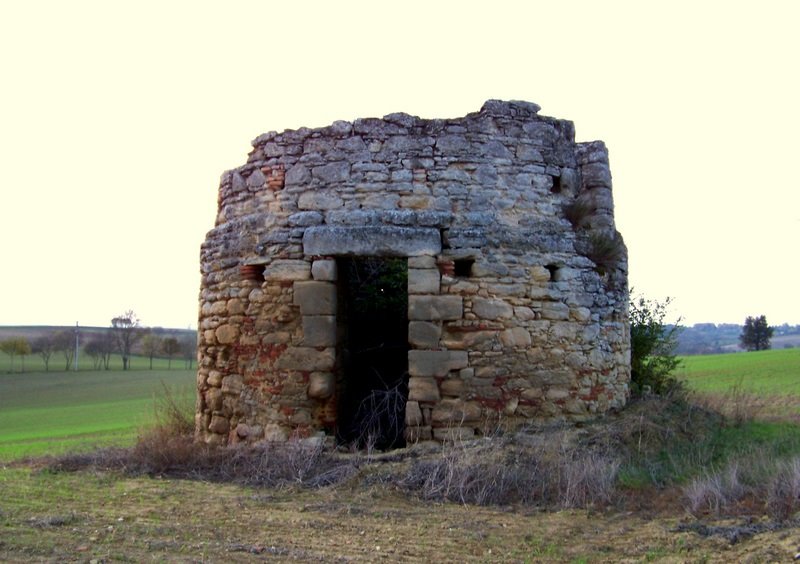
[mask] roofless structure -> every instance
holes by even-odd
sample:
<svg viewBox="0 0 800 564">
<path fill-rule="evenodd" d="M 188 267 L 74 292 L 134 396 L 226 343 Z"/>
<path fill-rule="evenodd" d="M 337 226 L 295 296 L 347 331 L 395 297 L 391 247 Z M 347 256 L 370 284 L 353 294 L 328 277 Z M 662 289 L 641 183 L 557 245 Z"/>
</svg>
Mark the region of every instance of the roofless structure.
<svg viewBox="0 0 800 564">
<path fill-rule="evenodd" d="M 615 229 L 608 153 L 602 142 L 575 143 L 572 122 L 541 116 L 535 103 L 490 100 L 477 112 L 458 119 L 423 119 L 402 113 L 258 136 L 246 164 L 222 174 L 216 224 L 202 244 L 198 389 L 196 432 L 198 439 L 217 444 L 328 435 L 342 442 L 373 442 L 382 448 L 414 441 L 474 436 L 500 419 L 510 424 L 536 419 L 591 417 L 626 403 L 630 376 L 626 247 Z"/>
</svg>

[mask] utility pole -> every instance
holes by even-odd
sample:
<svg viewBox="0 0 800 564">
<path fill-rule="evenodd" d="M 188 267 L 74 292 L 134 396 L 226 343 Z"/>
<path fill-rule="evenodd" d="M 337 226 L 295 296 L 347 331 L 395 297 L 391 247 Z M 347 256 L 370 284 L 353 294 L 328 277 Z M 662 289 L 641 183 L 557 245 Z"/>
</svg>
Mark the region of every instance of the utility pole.
<svg viewBox="0 0 800 564">
<path fill-rule="evenodd" d="M 75 342 L 74 365 L 74 371 L 78 371 L 79 344 L 79 326 L 76 320 L 75 335 Z"/>
</svg>

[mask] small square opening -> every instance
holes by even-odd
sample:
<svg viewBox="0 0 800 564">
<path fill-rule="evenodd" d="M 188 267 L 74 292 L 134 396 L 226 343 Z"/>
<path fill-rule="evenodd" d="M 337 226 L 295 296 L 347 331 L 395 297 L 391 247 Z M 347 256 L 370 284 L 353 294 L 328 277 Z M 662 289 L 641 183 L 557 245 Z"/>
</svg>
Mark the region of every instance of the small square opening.
<svg viewBox="0 0 800 564">
<path fill-rule="evenodd" d="M 263 282 L 266 268 L 266 264 L 244 264 L 240 266 L 240 275 L 243 280 L 256 281 Z"/>
<path fill-rule="evenodd" d="M 549 271 L 550 277 L 550 281 L 556 281 L 557 273 L 558 275 L 559 267 L 554 264 L 550 264 L 545 266 L 545 268 Z"/>
<path fill-rule="evenodd" d="M 458 259 L 454 260 L 454 273 L 456 277 L 471 277 L 472 267 L 475 261 L 469 257 L 465 259 Z"/>
<path fill-rule="evenodd" d="M 560 193 L 562 190 L 561 178 L 559 174 L 559 176 L 554 175 L 553 177 L 552 175 L 552 183 L 551 192 L 554 193 Z"/>
</svg>

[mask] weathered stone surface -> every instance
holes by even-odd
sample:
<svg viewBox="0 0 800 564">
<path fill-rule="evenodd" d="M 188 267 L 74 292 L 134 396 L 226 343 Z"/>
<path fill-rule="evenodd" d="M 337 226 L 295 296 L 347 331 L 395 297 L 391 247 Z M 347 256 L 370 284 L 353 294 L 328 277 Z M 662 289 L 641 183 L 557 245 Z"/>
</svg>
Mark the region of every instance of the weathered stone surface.
<svg viewBox="0 0 800 564">
<path fill-rule="evenodd" d="M 226 324 L 220 326 L 215 330 L 214 334 L 217 341 L 221 344 L 229 344 L 234 342 L 238 338 L 239 334 L 238 327 L 231 325 Z"/>
<path fill-rule="evenodd" d="M 222 391 L 218 388 L 209 388 L 205 393 L 205 400 L 207 408 L 212 412 L 220 410 L 222 406 Z"/>
<path fill-rule="evenodd" d="M 334 374 L 327 372 L 313 372 L 309 378 L 309 385 L 307 394 L 309 398 L 316 399 L 326 399 L 334 395 L 335 389 L 335 378 Z"/>
<path fill-rule="evenodd" d="M 441 250 L 441 236 L 437 229 L 386 226 L 364 227 L 333 227 L 319 226 L 306 229 L 303 236 L 303 250 L 306 255 L 371 256 L 397 256 L 401 257 L 438 254 Z"/>
<path fill-rule="evenodd" d="M 408 352 L 409 366 L 409 374 L 412 376 L 418 376 L 422 377 L 427 376 L 445 376 L 449 371 L 464 368 L 468 365 L 468 354 L 464 351 L 436 351 L 412 350 Z"/>
<path fill-rule="evenodd" d="M 329 184 L 342 182 L 348 179 L 350 172 L 351 164 L 347 162 L 336 162 L 313 168 L 312 173 L 313 178 L 323 184 Z"/>
<path fill-rule="evenodd" d="M 319 281 L 336 281 L 338 275 L 336 261 L 334 260 L 315 260 L 312 265 L 312 269 L 311 270 L 313 279 Z"/>
<path fill-rule="evenodd" d="M 460 397 L 466 392 L 467 388 L 464 380 L 460 378 L 455 378 L 443 380 L 439 387 L 441 395 L 448 397 Z"/>
<path fill-rule="evenodd" d="M 439 347 L 439 342 L 442 332 L 441 326 L 435 323 L 420 321 L 411 321 L 409 324 L 409 331 L 408 335 L 409 343 L 414 347 L 420 349 L 433 349 Z"/>
<path fill-rule="evenodd" d="M 303 260 L 297 260 L 277 259 L 265 267 L 264 276 L 265 280 L 278 281 L 284 281 L 307 280 L 311 277 L 311 264 Z"/>
<path fill-rule="evenodd" d="M 442 295 L 444 296 L 409 296 L 408 316 L 410 320 L 452 320 L 461 319 L 463 312 L 463 299 L 459 296 Z"/>
<path fill-rule="evenodd" d="M 471 331 L 451 330 L 460 328 L 452 328 L 443 335 L 441 341 L 441 345 L 449 349 L 462 350 L 485 350 L 492 347 L 497 337 L 498 332 L 494 330 L 475 330 Z"/>
<path fill-rule="evenodd" d="M 408 294 L 438 294 L 440 290 L 440 274 L 438 269 L 408 269 Z"/>
<path fill-rule="evenodd" d="M 218 415 L 213 415 L 209 427 L 209 431 L 213 433 L 220 434 L 227 434 L 230 428 L 230 423 L 228 419 Z"/>
<path fill-rule="evenodd" d="M 280 370 L 313 371 L 328 371 L 333 369 L 335 362 L 335 348 L 327 348 L 320 350 L 309 347 L 288 347 L 283 354 L 276 360 L 275 367 Z"/>
<path fill-rule="evenodd" d="M 306 315 L 302 317 L 303 336 L 302 345 L 309 347 L 331 347 L 336 345 L 336 317 L 331 315 L 311 316 Z"/>
<path fill-rule="evenodd" d="M 409 378 L 409 390 L 408 401 L 423 402 L 431 403 L 439 401 L 440 397 L 438 386 L 434 378 L 420 377 L 413 376 Z"/>
<path fill-rule="evenodd" d="M 316 191 L 314 192 L 306 192 L 300 195 L 298 202 L 298 208 L 302 210 L 331 210 L 343 207 L 344 201 L 337 193 L 330 191 Z"/>
<path fill-rule="evenodd" d="M 407 401 L 406 406 L 405 424 L 408 426 L 420 426 L 424 424 L 422 413 L 418 401 Z"/>
<path fill-rule="evenodd" d="M 413 257 L 408 257 L 408 269 L 432 269 L 437 267 L 436 259 L 432 256 L 417 256 Z"/>
<path fill-rule="evenodd" d="M 546 302 L 541 309 L 541 315 L 543 319 L 556 320 L 565 320 L 569 318 L 569 308 L 566 304 L 557 302 Z"/>
<path fill-rule="evenodd" d="M 294 304 L 300 306 L 300 311 L 304 316 L 321 315 L 334 315 L 336 312 L 337 301 L 336 286 L 331 282 L 309 281 L 307 282 L 295 282 L 293 286 L 294 290 Z"/>
<path fill-rule="evenodd" d="M 476 402 L 466 402 L 460 399 L 443 399 L 432 409 L 431 416 L 433 424 L 448 424 L 445 426 L 454 426 L 466 423 L 475 422 L 480 420 L 482 416 L 482 411 L 480 405 Z"/>
<path fill-rule="evenodd" d="M 222 380 L 221 391 L 225 394 L 237 395 L 241 392 L 243 385 L 243 377 L 238 374 L 230 374 L 232 375 L 225 376 Z"/>
<path fill-rule="evenodd" d="M 474 298 L 472 308 L 473 312 L 480 318 L 489 320 L 504 319 L 511 319 L 513 316 L 513 307 L 504 301 L 499 299 L 492 299 Z"/>
</svg>

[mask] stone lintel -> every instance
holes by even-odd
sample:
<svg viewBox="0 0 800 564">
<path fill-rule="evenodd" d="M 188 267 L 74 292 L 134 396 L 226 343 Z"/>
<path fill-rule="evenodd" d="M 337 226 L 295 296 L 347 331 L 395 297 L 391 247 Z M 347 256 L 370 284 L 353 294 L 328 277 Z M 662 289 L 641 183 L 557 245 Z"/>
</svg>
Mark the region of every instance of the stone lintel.
<svg viewBox="0 0 800 564">
<path fill-rule="evenodd" d="M 439 254 L 441 250 L 441 236 L 439 230 L 431 228 L 418 228 L 387 226 L 348 227 L 332 226 L 315 226 L 305 230 L 303 237 L 303 247 L 305 255 L 356 256 L 407 257 Z"/>
</svg>

